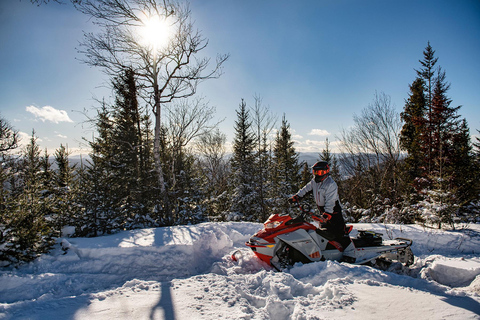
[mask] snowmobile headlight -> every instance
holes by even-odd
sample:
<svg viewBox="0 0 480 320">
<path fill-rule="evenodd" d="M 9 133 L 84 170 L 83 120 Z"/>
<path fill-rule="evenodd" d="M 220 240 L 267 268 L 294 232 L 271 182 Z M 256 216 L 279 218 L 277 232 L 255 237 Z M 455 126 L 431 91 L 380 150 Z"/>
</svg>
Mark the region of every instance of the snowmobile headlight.
<svg viewBox="0 0 480 320">
<path fill-rule="evenodd" d="M 283 223 L 280 221 L 272 221 L 274 222 L 269 222 L 265 223 L 264 228 L 267 229 L 274 229 L 281 225 Z"/>
</svg>

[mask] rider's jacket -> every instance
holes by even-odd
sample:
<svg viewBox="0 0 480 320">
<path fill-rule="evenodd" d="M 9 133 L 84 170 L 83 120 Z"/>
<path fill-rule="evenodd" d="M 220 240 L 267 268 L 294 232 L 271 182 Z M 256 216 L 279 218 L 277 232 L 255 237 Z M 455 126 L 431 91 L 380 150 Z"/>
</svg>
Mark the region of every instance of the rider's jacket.
<svg viewBox="0 0 480 320">
<path fill-rule="evenodd" d="M 345 223 L 342 214 L 342 210 L 338 195 L 338 187 L 334 180 L 329 176 L 321 182 L 317 183 L 314 178 L 295 194 L 301 198 L 312 191 L 315 201 L 321 214 L 327 213 L 332 217 L 321 227 L 325 227 L 328 231 L 340 236 L 345 233 Z"/>
<path fill-rule="evenodd" d="M 302 199 L 307 193 L 312 192 L 316 203 L 319 208 L 323 208 L 323 211 L 331 214 L 334 212 L 334 208 L 336 203 L 339 199 L 338 194 L 338 189 L 337 185 L 333 179 L 329 176 L 321 182 L 317 183 L 314 178 L 301 189 L 296 194 Z"/>
</svg>

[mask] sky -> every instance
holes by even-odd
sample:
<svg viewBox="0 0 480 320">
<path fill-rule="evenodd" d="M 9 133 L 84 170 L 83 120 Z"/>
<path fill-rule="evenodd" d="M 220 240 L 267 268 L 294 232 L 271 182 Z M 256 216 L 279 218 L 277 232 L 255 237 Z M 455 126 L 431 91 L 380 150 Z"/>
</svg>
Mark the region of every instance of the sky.
<svg viewBox="0 0 480 320">
<path fill-rule="evenodd" d="M 222 120 L 219 129 L 227 135 L 227 144 L 231 144 L 234 137 L 233 128 L 241 99 L 245 99 L 247 106 L 253 107 L 257 95 L 276 118 L 279 128 L 283 114 L 290 125 L 296 149 L 300 152 L 321 152 L 328 137 L 333 152 L 338 151 L 340 132 L 353 126 L 353 117 L 373 102 L 376 93 L 386 93 L 398 112 L 402 111 L 425 48 L 429 41 L 451 85 L 448 94 L 454 106 L 462 105 L 459 114 L 468 121 L 471 135 L 477 135 L 480 128 L 480 2 L 476 0 L 320 0 L 316 1 L 256 0 L 190 0 L 192 19 L 209 44 L 201 53 L 214 59 L 217 54 L 230 54 L 220 78 L 207 81 L 199 86 L 198 93 L 216 109 L 216 120 Z M 112 101 L 109 78 L 100 69 L 91 67 L 81 62 L 82 56 L 76 51 L 84 32 L 96 31 L 91 21 L 68 4 L 33 5 L 27 0 L 0 1 L 0 115 L 21 133 L 25 145 L 34 130 L 41 147 L 52 153 L 62 144 L 67 146 L 72 154 L 87 153 L 85 139 L 92 140 L 93 130 L 87 119 L 94 116 L 100 100 Z"/>
</svg>

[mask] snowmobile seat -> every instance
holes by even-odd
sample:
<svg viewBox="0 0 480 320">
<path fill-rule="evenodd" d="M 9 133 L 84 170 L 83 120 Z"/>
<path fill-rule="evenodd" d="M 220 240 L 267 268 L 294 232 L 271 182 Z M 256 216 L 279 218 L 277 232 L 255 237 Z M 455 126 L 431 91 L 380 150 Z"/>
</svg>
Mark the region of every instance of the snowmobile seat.
<svg viewBox="0 0 480 320">
<path fill-rule="evenodd" d="M 340 244 L 344 248 L 348 247 L 351 241 L 350 236 L 349 238 L 348 234 L 340 235 L 332 233 L 323 228 L 316 228 L 316 233 L 330 241 L 334 241 Z"/>
<path fill-rule="evenodd" d="M 333 239 L 337 238 L 334 234 L 326 230 L 328 229 L 324 228 L 317 228 L 316 231 L 316 233 L 325 238 L 328 240 L 335 240 Z"/>
<path fill-rule="evenodd" d="M 356 248 L 361 247 L 382 246 L 382 234 L 365 230 L 359 230 L 359 233 L 356 238 L 352 238 L 352 239 Z"/>
</svg>

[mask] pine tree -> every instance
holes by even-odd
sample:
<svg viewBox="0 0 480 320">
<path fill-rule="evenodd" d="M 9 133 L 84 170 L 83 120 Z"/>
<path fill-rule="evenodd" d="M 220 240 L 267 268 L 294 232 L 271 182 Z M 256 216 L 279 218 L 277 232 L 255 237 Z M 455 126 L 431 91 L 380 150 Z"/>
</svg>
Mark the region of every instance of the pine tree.
<svg viewBox="0 0 480 320">
<path fill-rule="evenodd" d="M 439 67 L 434 69 L 438 59 L 433 56 L 435 52 L 429 44 L 424 52 L 424 59 L 421 63 L 423 69 L 417 70 L 418 77 L 410 88 L 411 93 L 401 117 L 406 121 L 401 134 L 401 147 L 409 153 L 406 159 L 407 168 L 415 179 L 414 185 L 419 195 L 426 197 L 429 201 L 441 203 L 443 210 L 437 210 L 435 219 L 439 226 L 443 223 L 453 223 L 453 216 L 459 205 L 466 202 L 473 197 L 474 184 L 471 173 L 473 169 L 473 162 L 468 127 L 466 121 L 461 119 L 458 113 L 460 106 L 456 107 L 451 106 L 452 101 L 447 95 L 450 85 L 446 80 L 445 72 Z"/>
<path fill-rule="evenodd" d="M 276 175 L 274 181 L 277 192 L 277 205 L 281 206 L 285 203 L 284 200 L 288 197 L 297 192 L 300 186 L 301 179 L 300 172 L 301 167 L 298 162 L 299 156 L 294 147 L 294 142 L 291 137 L 290 127 L 284 115 L 282 119 L 282 123 L 280 129 L 277 133 L 274 146 L 273 155 L 273 161 Z"/>
<path fill-rule="evenodd" d="M 472 161 L 470 137 L 468 126 L 465 119 L 461 120 L 458 111 L 461 106 L 453 107 L 450 106 L 452 100 L 446 95 L 450 85 L 445 82 L 445 72 L 439 69 L 434 91 L 434 95 L 432 101 L 432 117 L 431 121 L 433 131 L 432 162 L 435 163 L 435 168 L 430 173 L 439 183 L 440 190 L 456 194 L 456 199 L 452 200 L 456 204 L 471 199 L 472 195 L 470 191 L 473 185 L 469 178 L 472 168 Z"/>
<path fill-rule="evenodd" d="M 337 183 L 338 184 L 342 179 L 339 166 L 338 160 L 334 153 L 333 155 L 330 150 L 330 143 L 328 139 L 329 138 L 326 138 L 325 143 L 325 147 L 320 155 L 320 160 L 326 161 L 329 165 L 330 169 L 330 175 Z"/>
<path fill-rule="evenodd" d="M 86 169 L 82 169 L 81 177 L 88 180 L 83 184 L 91 189 L 85 193 L 94 194 L 93 198 L 85 199 L 88 206 L 84 220 L 86 224 L 82 228 L 94 233 L 151 226 L 156 224 L 152 216 L 156 189 L 151 186 L 154 184 L 152 142 L 149 119 L 147 115 L 142 115 L 143 111 L 138 104 L 137 86 L 133 70 L 125 70 L 124 73 L 115 78 L 112 82 L 115 94 L 115 103 L 110 106 L 104 103 L 98 111 L 95 121 L 97 135 L 90 143 L 92 151 L 90 155 L 91 160 Z"/>
<path fill-rule="evenodd" d="M 433 135 L 432 137 L 433 130 L 431 121 L 432 117 L 432 112 L 433 90 L 436 79 L 435 75 L 436 71 L 435 66 L 438 60 L 435 56 L 435 52 L 428 41 L 428 44 L 423 53 L 425 59 L 418 61 L 422 64 L 422 69 L 416 70 L 418 77 L 424 80 L 425 84 L 426 110 L 423 135 L 425 136 L 423 140 L 423 145 L 425 149 L 425 155 L 427 158 L 427 162 L 426 169 L 429 174 L 432 169 L 432 153 Z"/>
<path fill-rule="evenodd" d="M 54 184 L 53 217 L 54 228 L 58 236 L 62 236 L 62 229 L 66 226 L 75 226 L 77 218 L 79 220 L 80 210 L 77 202 L 78 192 L 78 182 L 76 178 L 75 168 L 70 165 L 69 158 L 69 153 L 65 146 L 61 144 L 54 154 L 55 162 L 57 169 L 54 175 Z"/>
<path fill-rule="evenodd" d="M 426 133 L 425 124 L 426 108 L 427 102 L 424 91 L 424 80 L 421 78 L 417 78 L 410 86 L 410 93 L 405 105 L 404 111 L 401 113 L 401 117 L 404 122 L 400 135 L 400 145 L 402 149 L 408 153 L 405 159 L 406 167 L 408 171 L 410 182 L 413 182 L 414 179 L 421 176 L 423 172 L 422 167 L 424 167 L 425 156 L 421 145 L 422 143 L 422 134 Z"/>
<path fill-rule="evenodd" d="M 103 170 L 99 161 L 91 159 L 91 161 L 81 162 L 80 167 L 77 172 L 79 179 L 79 188 L 80 198 L 79 202 L 81 203 L 82 213 L 78 219 L 76 219 L 75 224 L 76 229 L 75 232 L 76 235 L 82 237 L 96 236 L 107 233 L 109 229 L 105 216 L 109 209 L 107 201 L 105 200 L 107 196 L 105 190 L 107 186 L 105 184 L 105 170 Z"/>
<path fill-rule="evenodd" d="M 256 187 L 253 178 L 255 162 L 254 152 L 255 144 L 255 137 L 252 131 L 250 118 L 245 101 L 242 99 L 238 110 L 236 111 L 237 117 L 234 128 L 235 134 L 233 145 L 233 153 L 230 162 L 232 170 L 231 189 L 231 205 L 230 209 L 234 215 L 242 219 L 251 221 L 256 219 L 258 202 L 257 204 L 258 195 L 255 193 Z"/>
<path fill-rule="evenodd" d="M 306 161 L 301 164 L 302 169 L 301 172 L 301 181 L 300 185 L 303 186 L 310 182 L 312 179 L 312 170 Z"/>
<path fill-rule="evenodd" d="M 474 187 L 472 191 L 477 197 L 477 199 L 480 195 L 480 139 L 477 135 L 477 137 L 475 137 L 475 141 L 473 144 L 473 167 L 472 174 L 473 172 L 472 178 L 475 182 Z M 480 133 L 479 129 L 476 133 Z"/>
<path fill-rule="evenodd" d="M 96 128 L 97 134 L 89 144 L 91 148 L 90 158 L 87 162 L 86 172 L 82 175 L 83 179 L 88 179 L 82 182 L 83 186 L 88 189 L 83 191 L 84 194 L 88 194 L 90 197 L 84 199 L 83 205 L 85 208 L 83 221 L 87 224 L 80 226 L 81 234 L 102 234 L 109 233 L 120 228 L 122 224 L 122 221 L 117 210 L 118 196 L 115 192 L 117 188 L 114 171 L 114 162 L 117 145 L 113 143 L 113 131 L 114 126 L 111 117 L 111 113 L 108 109 L 107 105 L 103 103 L 97 112 L 97 116 L 94 123 Z"/>
<path fill-rule="evenodd" d="M 43 185 L 42 176 L 42 163 L 40 155 L 40 150 L 34 130 L 29 143 L 23 150 L 19 173 L 20 179 L 16 181 L 12 180 L 13 184 L 19 184 L 21 191 L 15 196 L 15 203 L 9 203 L 6 221 L 7 228 L 2 233 L 3 248 L 0 252 L 0 260 L 12 263 L 27 262 L 36 258 L 37 256 L 50 250 L 54 243 L 50 229 L 45 218 L 45 208 L 48 208 L 48 198 L 42 198 Z"/>
<path fill-rule="evenodd" d="M 16 149 L 18 141 L 17 133 L 4 118 L 0 118 L 0 267 L 9 265 L 14 258 L 15 251 L 10 248 L 13 235 L 14 212 L 18 205 L 18 199 L 21 192 L 15 192 L 17 182 L 16 175 L 17 168 L 16 163 L 18 163 L 15 158 L 6 152 Z"/>
<path fill-rule="evenodd" d="M 126 70 L 123 75 L 116 78 L 113 83 L 116 96 L 112 118 L 114 125 L 112 136 L 112 143 L 116 145 L 116 151 L 113 161 L 117 189 L 116 192 L 118 199 L 117 207 L 121 212 L 119 213 L 123 224 L 128 228 L 145 226 L 145 217 L 148 211 L 148 207 L 144 201 L 145 191 L 143 187 L 147 182 L 144 175 L 146 162 L 151 155 L 147 154 L 148 144 L 145 140 L 141 111 L 137 98 L 137 86 L 133 70 Z"/>
</svg>

